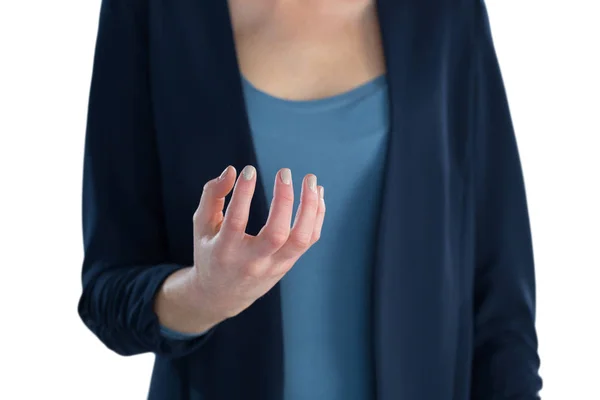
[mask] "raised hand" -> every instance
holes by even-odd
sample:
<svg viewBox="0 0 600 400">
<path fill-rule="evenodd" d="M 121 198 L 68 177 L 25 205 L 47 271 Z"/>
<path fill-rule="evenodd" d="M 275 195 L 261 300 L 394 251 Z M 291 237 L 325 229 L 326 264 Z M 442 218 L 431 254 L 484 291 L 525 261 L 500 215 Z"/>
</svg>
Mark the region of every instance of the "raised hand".
<svg viewBox="0 0 600 400">
<path fill-rule="evenodd" d="M 157 300 L 157 312 L 162 322 L 170 328 L 185 332 L 201 331 L 238 314 L 267 292 L 289 271 L 300 256 L 319 240 L 325 214 L 324 189 L 317 185 L 316 175 L 306 175 L 303 180 L 300 203 L 294 222 L 291 227 L 294 198 L 291 173 L 289 169 L 279 170 L 275 178 L 274 194 L 267 222 L 256 237 L 245 233 L 257 177 L 255 167 L 246 166 L 236 181 L 236 170 L 230 166 L 220 176 L 205 184 L 198 208 L 194 215 L 194 267 L 167 280 L 163 286 L 163 307 L 161 308 L 161 295 Z M 233 188 L 233 194 L 225 214 L 223 212 L 226 197 Z M 169 297 L 180 305 L 176 310 L 169 306 Z M 180 299 L 183 293 L 188 297 L 187 302 Z M 170 307 L 172 315 L 168 315 Z"/>
</svg>

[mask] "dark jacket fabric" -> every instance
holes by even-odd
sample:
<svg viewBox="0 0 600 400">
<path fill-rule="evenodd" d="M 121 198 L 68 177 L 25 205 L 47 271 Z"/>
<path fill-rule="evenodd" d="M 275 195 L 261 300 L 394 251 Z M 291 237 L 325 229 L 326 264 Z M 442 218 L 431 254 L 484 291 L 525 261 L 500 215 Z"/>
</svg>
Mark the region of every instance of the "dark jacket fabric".
<svg viewBox="0 0 600 400">
<path fill-rule="evenodd" d="M 525 191 L 518 152 L 501 75 L 495 53 L 485 6 L 478 0 L 378 0 L 389 88 L 391 128 L 373 274 L 373 345 L 377 400 L 536 400 L 541 386 L 535 326 L 535 287 L 532 248 Z M 169 274 L 193 263 L 192 218 L 205 182 L 219 174 L 226 165 L 256 165 L 226 0 L 103 0 L 93 69 L 85 150 L 83 193 L 83 228 L 84 236 L 83 289 L 78 308 L 82 321 L 108 348 L 122 355 L 157 354 L 149 394 L 149 400 L 186 400 L 191 386 L 208 400 L 282 400 L 283 379 L 280 293 L 278 285 L 241 314 L 220 324 L 202 338 L 179 342 L 161 337 L 152 304 L 158 289 Z M 267 219 L 267 202 L 260 187 L 253 201 L 248 233 L 256 234 Z"/>
</svg>

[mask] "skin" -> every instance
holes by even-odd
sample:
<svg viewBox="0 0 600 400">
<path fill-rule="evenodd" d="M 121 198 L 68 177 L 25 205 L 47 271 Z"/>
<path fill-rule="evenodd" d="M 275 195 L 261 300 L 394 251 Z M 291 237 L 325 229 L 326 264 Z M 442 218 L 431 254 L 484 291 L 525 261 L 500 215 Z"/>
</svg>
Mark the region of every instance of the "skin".
<svg viewBox="0 0 600 400">
<path fill-rule="evenodd" d="M 167 278 L 157 295 L 155 309 L 161 325 L 183 333 L 197 333 L 205 331 L 219 323 L 240 313 L 271 289 L 293 266 L 298 259 L 319 239 L 325 215 L 324 189 L 318 186 L 314 175 L 304 176 L 299 207 L 292 227 L 293 193 L 290 170 L 281 169 L 275 178 L 274 195 L 267 222 L 256 237 L 246 234 L 245 230 L 256 183 L 256 169 L 248 165 L 236 180 L 236 170 L 230 165 L 221 176 L 206 183 L 194 219 L 194 265 L 178 271 Z M 230 0 L 229 5 L 240 72 L 256 87 L 276 97 L 293 100 L 317 99 L 341 93 L 369 81 L 385 72 L 378 21 L 374 3 L 370 0 L 335 0 L 324 2 L 320 0 Z M 234 189 L 227 211 L 223 214 L 225 198 Z"/>
<path fill-rule="evenodd" d="M 277 97 L 294 100 L 308 100 L 326 97 L 341 93 L 383 74 L 385 70 L 377 12 L 372 0 L 259 0 L 250 2 L 245 0 L 230 0 L 229 4 L 239 65 L 243 76 L 262 90 Z"/>
</svg>

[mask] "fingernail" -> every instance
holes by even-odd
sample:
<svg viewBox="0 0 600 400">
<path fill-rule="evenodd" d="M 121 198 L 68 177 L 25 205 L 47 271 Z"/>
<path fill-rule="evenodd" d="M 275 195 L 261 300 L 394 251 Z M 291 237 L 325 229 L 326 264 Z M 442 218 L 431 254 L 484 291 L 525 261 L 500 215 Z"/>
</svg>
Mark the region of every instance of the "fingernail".
<svg viewBox="0 0 600 400">
<path fill-rule="evenodd" d="M 245 180 L 251 180 L 254 176 L 255 172 L 255 168 L 251 166 L 246 166 L 242 171 L 242 175 Z"/>
<path fill-rule="evenodd" d="M 224 179 L 228 174 L 229 170 L 229 165 L 221 174 L 218 179 L 218 181 L 220 181 Z"/>
<path fill-rule="evenodd" d="M 317 186 L 317 179 L 315 175 L 310 175 L 308 178 L 308 187 L 314 192 L 316 192 Z"/>
<path fill-rule="evenodd" d="M 321 186 L 319 191 L 319 195 L 321 200 L 324 200 L 324 187 Z"/>
<path fill-rule="evenodd" d="M 292 177 L 291 174 L 291 170 L 287 168 L 281 170 L 280 175 L 281 180 L 284 184 L 289 185 L 291 182 Z"/>
</svg>

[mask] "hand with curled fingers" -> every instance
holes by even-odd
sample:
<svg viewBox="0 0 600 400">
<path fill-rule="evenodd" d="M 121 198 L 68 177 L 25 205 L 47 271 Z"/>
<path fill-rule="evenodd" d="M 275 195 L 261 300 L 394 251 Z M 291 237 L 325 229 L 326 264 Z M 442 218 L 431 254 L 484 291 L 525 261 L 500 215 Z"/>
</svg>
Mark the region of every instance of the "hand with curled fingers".
<svg viewBox="0 0 600 400">
<path fill-rule="evenodd" d="M 250 206 L 256 186 L 257 173 L 254 167 L 246 166 L 238 178 L 234 167 L 228 166 L 220 176 L 206 183 L 198 208 L 193 216 L 194 234 L 194 266 L 174 273 L 164 283 L 156 299 L 155 309 L 161 323 L 168 328 L 185 333 L 202 332 L 224 320 L 235 316 L 247 308 L 272 288 L 310 247 L 319 240 L 325 215 L 324 188 L 317 185 L 317 178 L 312 174 L 305 176 L 302 185 L 300 203 L 292 226 L 291 222 L 294 202 L 294 193 L 290 169 L 280 169 L 275 178 L 273 199 L 266 224 L 255 237 L 245 232 L 250 211 Z M 234 189 L 227 209 L 224 214 L 225 197 Z"/>
</svg>

